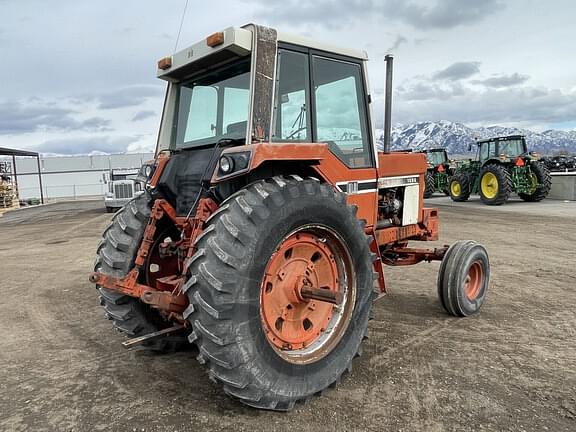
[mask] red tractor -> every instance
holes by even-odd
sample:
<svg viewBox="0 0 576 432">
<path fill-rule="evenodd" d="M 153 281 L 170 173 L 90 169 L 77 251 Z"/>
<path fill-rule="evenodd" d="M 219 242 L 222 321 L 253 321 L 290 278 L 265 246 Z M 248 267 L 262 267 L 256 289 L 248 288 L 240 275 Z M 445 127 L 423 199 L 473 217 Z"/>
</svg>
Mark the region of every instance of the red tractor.
<svg viewBox="0 0 576 432">
<path fill-rule="evenodd" d="M 360 351 L 368 326 L 373 301 L 386 293 L 384 266 L 412 265 L 424 261 L 441 261 L 437 289 L 444 309 L 454 316 L 467 316 L 480 310 L 489 284 L 489 261 L 484 247 L 470 240 L 439 248 L 415 248 L 408 242 L 438 240 L 438 209 L 423 207 L 427 162 L 424 154 L 389 152 L 392 59 L 388 57 L 386 151 L 375 151 L 365 52 L 336 48 L 252 24 L 241 28 L 229 28 L 159 62 L 158 76 L 168 83 L 155 163 L 148 167 L 146 191 L 115 214 L 98 247 L 96 265 L 90 280 L 97 285 L 105 312 L 116 328 L 130 337 L 125 346 L 143 345 L 156 350 L 169 350 L 192 342 L 199 350 L 198 359 L 228 394 L 253 407 L 284 411 L 338 383 Z"/>
</svg>

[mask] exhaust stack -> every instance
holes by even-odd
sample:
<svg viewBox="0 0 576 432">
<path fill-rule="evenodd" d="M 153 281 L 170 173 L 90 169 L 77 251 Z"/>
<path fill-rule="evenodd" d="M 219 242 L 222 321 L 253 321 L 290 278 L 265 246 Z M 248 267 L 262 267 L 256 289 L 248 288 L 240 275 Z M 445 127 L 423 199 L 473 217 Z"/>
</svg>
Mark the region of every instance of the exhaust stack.
<svg viewBox="0 0 576 432">
<path fill-rule="evenodd" d="M 386 68 L 386 78 L 385 95 L 384 118 L 384 153 L 390 153 L 391 143 L 391 121 L 392 99 L 392 90 L 393 68 L 393 56 L 389 54 L 385 56 Z"/>
</svg>

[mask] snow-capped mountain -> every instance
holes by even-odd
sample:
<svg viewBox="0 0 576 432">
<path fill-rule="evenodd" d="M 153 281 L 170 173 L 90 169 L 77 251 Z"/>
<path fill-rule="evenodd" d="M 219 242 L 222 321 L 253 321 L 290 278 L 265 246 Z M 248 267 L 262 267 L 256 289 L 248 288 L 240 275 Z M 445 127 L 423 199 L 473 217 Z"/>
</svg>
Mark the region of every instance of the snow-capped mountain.
<svg viewBox="0 0 576 432">
<path fill-rule="evenodd" d="M 481 139 L 499 136 L 516 135 L 525 135 L 529 149 L 545 154 L 556 154 L 560 152 L 576 153 L 576 131 L 569 131 L 549 130 L 542 132 L 536 132 L 524 129 L 496 126 L 473 128 L 468 127 L 460 123 L 442 120 L 435 122 L 421 122 L 408 125 L 397 125 L 392 128 L 392 150 L 408 149 L 419 150 L 430 148 L 445 147 L 449 154 L 463 154 L 468 153 L 469 145 L 474 143 L 475 139 Z M 376 135 L 381 143 L 383 140 L 383 130 L 378 130 Z"/>
</svg>

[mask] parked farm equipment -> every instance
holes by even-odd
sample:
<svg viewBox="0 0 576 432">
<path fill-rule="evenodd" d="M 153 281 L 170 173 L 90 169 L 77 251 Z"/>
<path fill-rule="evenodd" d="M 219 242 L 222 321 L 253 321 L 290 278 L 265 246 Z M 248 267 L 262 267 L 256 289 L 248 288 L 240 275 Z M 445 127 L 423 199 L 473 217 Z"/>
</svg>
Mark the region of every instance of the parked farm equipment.
<svg viewBox="0 0 576 432">
<path fill-rule="evenodd" d="M 479 193 L 483 203 L 489 205 L 500 205 L 506 202 L 512 192 L 516 192 L 523 201 L 540 201 L 548 195 L 551 187 L 551 177 L 548 169 L 535 155 L 528 152 L 524 136 L 515 135 L 477 141 L 477 152 L 476 159 L 460 162 L 450 180 L 450 195 L 453 201 L 467 201 L 470 195 Z"/>
<path fill-rule="evenodd" d="M 125 345 L 141 344 L 156 350 L 174 349 L 186 342 L 198 346 L 198 360 L 208 368 L 211 378 L 241 402 L 258 408 L 286 410 L 338 383 L 351 366 L 367 333 L 373 300 L 386 294 L 383 265 L 406 266 L 425 261 L 441 261 L 437 284 L 440 301 L 450 315 L 467 316 L 479 311 L 488 289 L 490 270 L 486 249 L 474 241 L 460 241 L 450 246 L 423 248 L 410 246 L 409 241 L 438 241 L 439 210 L 422 205 L 427 165 L 424 154 L 389 153 L 392 58 L 387 56 L 386 139 L 385 152 L 376 152 L 371 125 L 371 107 L 364 52 L 333 47 L 254 25 L 222 31 L 158 63 L 158 76 L 168 83 L 155 163 L 149 171 L 145 193 L 131 201 L 114 216 L 98 248 L 95 268 L 90 280 L 98 286 L 104 311 L 118 329 L 132 338 Z M 332 116 L 334 108 L 350 113 L 352 134 L 343 139 L 338 116 Z"/>
<path fill-rule="evenodd" d="M 438 148 L 421 151 L 427 156 L 428 167 L 426 177 L 426 185 L 424 193 L 424 198 L 428 198 L 438 191 L 444 193 L 445 195 L 449 195 L 449 180 L 452 175 L 454 170 L 448 157 L 447 151 L 443 148 Z"/>
</svg>

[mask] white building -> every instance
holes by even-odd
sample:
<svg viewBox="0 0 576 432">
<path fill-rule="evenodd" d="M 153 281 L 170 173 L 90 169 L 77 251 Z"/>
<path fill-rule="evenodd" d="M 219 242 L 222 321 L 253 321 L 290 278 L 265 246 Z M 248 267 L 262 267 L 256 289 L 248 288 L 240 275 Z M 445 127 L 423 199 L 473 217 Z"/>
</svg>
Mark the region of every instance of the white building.
<svg viewBox="0 0 576 432">
<path fill-rule="evenodd" d="M 92 196 L 105 195 L 105 179 L 109 178 L 109 171 L 113 168 L 139 168 L 144 162 L 154 158 L 154 153 L 135 153 L 133 154 L 115 154 L 109 155 L 41 157 L 40 164 L 44 195 L 45 199 L 71 197 Z M 36 158 L 22 157 L 16 157 L 16 164 L 17 182 L 21 199 L 36 198 L 40 197 Z M 12 158 L 0 158 L 5 159 L 12 161 Z"/>
</svg>

